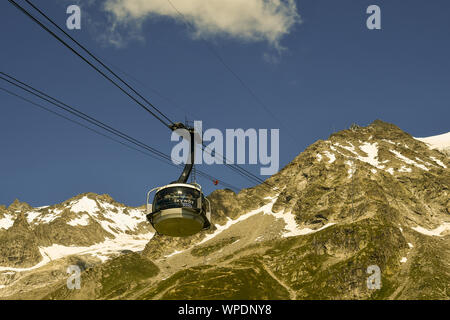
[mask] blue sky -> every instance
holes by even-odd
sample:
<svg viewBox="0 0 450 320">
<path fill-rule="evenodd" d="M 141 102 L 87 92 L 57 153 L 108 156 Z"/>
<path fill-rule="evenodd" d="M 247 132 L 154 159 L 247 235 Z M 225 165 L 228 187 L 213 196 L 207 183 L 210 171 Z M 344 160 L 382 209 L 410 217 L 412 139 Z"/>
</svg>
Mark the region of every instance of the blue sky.
<svg viewBox="0 0 450 320">
<path fill-rule="evenodd" d="M 221 30 L 198 25 L 197 36 L 174 16 L 152 12 L 137 24 L 135 20 L 117 21 L 104 8 L 104 1 L 53 1 L 33 1 L 60 25 L 65 26 L 67 5 L 78 2 L 82 10 L 82 29 L 69 32 L 115 69 L 128 75 L 124 77 L 172 119 L 184 121 L 187 112 L 189 119 L 204 120 L 204 128 L 280 128 L 280 169 L 316 140 L 325 139 L 334 131 L 344 129 L 354 122 L 365 126 L 377 118 L 393 123 L 414 136 L 431 136 L 449 131 L 450 107 L 450 40 L 450 3 L 444 0 L 424 1 L 326 1 L 308 0 L 295 2 L 301 22 L 285 28 L 283 34 L 274 35 L 268 30 L 249 36 L 244 23 L 235 31 L 236 21 Z M 119 201 L 131 205 L 141 205 L 147 189 L 170 182 L 178 176 L 179 170 L 117 144 L 51 114 L 44 112 L 0 91 L 1 118 L 0 133 L 0 204 L 9 205 L 16 197 L 35 206 L 57 203 L 83 192 L 108 193 Z M 170 141 L 170 132 L 84 63 L 6 1 L 0 2 L 0 69 L 165 152 L 169 154 L 173 145 Z M 226 69 L 210 51 L 208 45 L 213 47 L 281 122 L 273 119 Z M 203 166 L 201 169 L 236 186 L 249 187 L 250 183 L 223 166 Z M 365 9 L 372 4 L 380 5 L 382 17 L 382 30 L 367 30 Z M 200 180 L 208 194 L 216 188 L 210 181 Z M 244 166 L 255 174 L 259 174 L 260 165 Z M 194 22 L 202 19 L 201 13 L 193 11 Z M 168 101 L 155 94 L 154 89 L 168 97 Z M 295 135 L 295 142 L 290 138 L 287 129 Z M 114 21 L 117 27 L 112 34 L 111 25 Z M 1 87 L 12 89 L 2 81 Z"/>
</svg>

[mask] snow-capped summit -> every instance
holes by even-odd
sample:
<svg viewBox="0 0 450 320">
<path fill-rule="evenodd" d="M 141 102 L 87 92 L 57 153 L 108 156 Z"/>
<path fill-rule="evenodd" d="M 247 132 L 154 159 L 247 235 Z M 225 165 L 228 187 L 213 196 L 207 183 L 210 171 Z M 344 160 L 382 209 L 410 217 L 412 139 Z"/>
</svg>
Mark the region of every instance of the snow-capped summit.
<svg viewBox="0 0 450 320">
<path fill-rule="evenodd" d="M 34 208 L 17 200 L 7 208 L 3 206 L 0 211 L 0 239 L 4 245 L 0 249 L 0 271 L 13 271 L 17 272 L 26 271 L 41 267 L 53 260 L 75 255 L 89 255 L 104 261 L 125 250 L 138 251 L 143 249 L 145 245 L 154 235 L 154 231 L 146 220 L 144 209 L 128 207 L 115 201 L 107 195 L 99 195 L 92 193 L 85 193 L 55 205 Z"/>
<path fill-rule="evenodd" d="M 449 153 L 450 153 L 450 132 L 434 136 L 419 138 L 414 138 L 425 143 L 432 149 L 437 149 L 444 152 Z"/>
</svg>

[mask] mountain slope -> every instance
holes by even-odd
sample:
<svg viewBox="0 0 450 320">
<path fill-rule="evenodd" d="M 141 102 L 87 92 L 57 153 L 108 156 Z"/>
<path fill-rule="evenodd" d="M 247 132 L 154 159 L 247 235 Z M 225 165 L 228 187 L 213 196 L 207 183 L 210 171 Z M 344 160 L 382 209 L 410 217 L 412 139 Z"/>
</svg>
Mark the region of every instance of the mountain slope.
<svg viewBox="0 0 450 320">
<path fill-rule="evenodd" d="M 187 238 L 173 238 L 157 235 L 153 236 L 141 253 L 130 253 L 87 268 L 82 275 L 82 286 L 80 290 L 68 290 L 63 279 L 54 282 L 54 286 L 46 290 L 37 290 L 27 295 L 36 298 L 63 299 L 284 299 L 450 299 L 450 177 L 448 156 L 418 140 L 393 125 L 378 120 L 366 127 L 356 127 L 333 134 L 327 141 L 320 140 L 310 146 L 277 174 L 266 180 L 273 188 L 261 185 L 235 193 L 229 190 L 217 190 L 208 196 L 212 204 L 214 228 Z M 367 287 L 367 267 L 377 265 L 381 271 L 381 288 L 376 290 Z M 111 273 L 118 283 L 111 289 L 109 285 Z M 143 264 L 149 267 L 148 272 L 136 272 Z"/>
<path fill-rule="evenodd" d="M 81 265 L 82 269 L 104 262 L 125 252 L 142 250 L 154 233 L 145 218 L 144 211 L 140 208 L 131 208 L 117 202 L 107 195 L 98 195 L 91 193 L 85 193 L 56 205 L 38 208 L 34 208 L 25 203 L 16 200 L 8 208 L 4 206 L 0 207 L 0 241 L 2 245 L 0 249 L 0 296 L 7 297 L 20 293 L 19 297 L 24 297 L 28 292 L 42 287 L 46 288 L 50 284 L 59 280 L 67 278 L 66 270 L 68 265 L 73 264 Z"/>
</svg>

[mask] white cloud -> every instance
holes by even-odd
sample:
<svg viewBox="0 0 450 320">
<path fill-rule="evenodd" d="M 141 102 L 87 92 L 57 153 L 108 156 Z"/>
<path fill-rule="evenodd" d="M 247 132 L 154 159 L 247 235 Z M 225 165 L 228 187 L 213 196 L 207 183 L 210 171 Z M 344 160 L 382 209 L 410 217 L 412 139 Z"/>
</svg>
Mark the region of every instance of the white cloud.
<svg viewBox="0 0 450 320">
<path fill-rule="evenodd" d="M 207 39 L 219 37 L 228 37 L 252 42 L 259 41 L 266 41 L 275 48 L 280 49 L 280 39 L 290 32 L 296 23 L 300 23 L 300 17 L 294 0 L 171 0 L 106 0 L 104 8 L 111 16 L 114 26 L 123 26 L 132 27 L 140 31 L 144 20 L 159 17 L 166 17 L 182 23 L 184 18 L 192 27 L 193 37 Z"/>
</svg>

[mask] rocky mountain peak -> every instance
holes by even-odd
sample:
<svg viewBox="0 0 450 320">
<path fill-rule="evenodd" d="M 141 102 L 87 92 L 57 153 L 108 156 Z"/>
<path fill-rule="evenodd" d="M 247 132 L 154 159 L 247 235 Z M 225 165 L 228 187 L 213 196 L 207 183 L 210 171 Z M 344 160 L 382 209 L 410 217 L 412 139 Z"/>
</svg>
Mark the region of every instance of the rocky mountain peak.
<svg viewBox="0 0 450 320">
<path fill-rule="evenodd" d="M 9 230 L 12 232 L 20 232 L 29 233 L 31 230 L 30 226 L 27 220 L 26 216 L 24 212 L 19 212 L 21 213 L 18 213 L 16 218 L 12 226 Z"/>
<path fill-rule="evenodd" d="M 351 129 L 343 130 L 331 135 L 328 140 L 320 140 L 310 146 L 277 174 L 267 180 L 280 191 L 272 210 L 279 212 L 291 212 L 295 214 L 297 223 L 302 226 L 315 228 L 323 226 L 328 223 L 349 222 L 376 214 L 377 210 L 373 211 L 381 202 L 401 213 L 398 219 L 405 219 L 413 225 L 418 224 L 435 227 L 444 221 L 449 211 L 448 188 L 450 159 L 439 151 L 430 149 L 425 143 L 417 140 L 396 126 L 376 119 L 372 124 L 365 127 L 353 125 Z M 429 196 L 434 198 L 433 204 L 426 208 L 420 204 L 428 202 Z M 402 206 L 407 203 L 408 211 Z M 278 192 L 272 191 L 272 195 Z"/>
<path fill-rule="evenodd" d="M 0 219 L 3 218 L 4 218 L 5 214 L 9 213 L 9 211 L 6 206 L 2 205 L 0 205 Z"/>
<path fill-rule="evenodd" d="M 0 232 L 2 243 L 9 243 L 8 247 L 3 248 L 0 253 L 6 256 L 0 262 L 0 272 L 2 268 L 14 267 L 18 269 L 31 267 L 37 264 L 40 260 L 44 259 L 44 265 L 49 262 L 55 257 L 59 258 L 82 253 L 90 259 L 104 261 L 119 254 L 124 250 L 129 250 L 133 251 L 144 246 L 154 233 L 146 220 L 143 210 L 126 206 L 117 202 L 108 195 L 98 195 L 94 193 L 84 193 L 55 205 L 34 208 L 25 203 L 16 200 L 0 217 Z"/>
<path fill-rule="evenodd" d="M 84 198 L 85 199 L 89 199 L 94 201 L 98 203 L 102 203 L 109 204 L 115 206 L 126 206 L 123 204 L 118 202 L 108 194 L 99 194 L 92 192 L 85 192 L 87 193 L 82 193 L 78 195 L 66 200 L 63 204 L 65 204 L 77 202 Z"/>
<path fill-rule="evenodd" d="M 349 129 L 342 130 L 338 132 L 334 133 L 330 135 L 329 140 L 335 140 L 332 138 L 341 139 L 347 139 L 352 140 L 357 139 L 364 140 L 375 139 L 373 140 L 390 139 L 404 139 L 413 138 L 409 134 L 403 131 L 398 127 L 396 125 L 379 120 L 376 120 L 367 126 L 361 126 L 353 124 Z"/>
<path fill-rule="evenodd" d="M 19 201 L 18 199 L 15 199 L 10 205 L 8 208 L 8 210 L 15 212 L 18 211 L 23 211 L 32 209 L 32 208 L 28 203 Z"/>
</svg>

